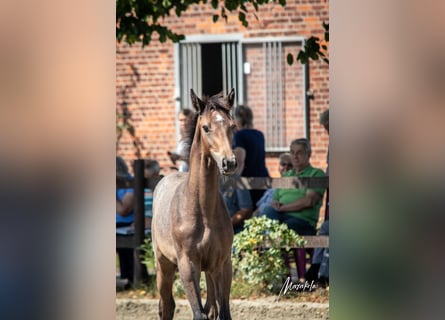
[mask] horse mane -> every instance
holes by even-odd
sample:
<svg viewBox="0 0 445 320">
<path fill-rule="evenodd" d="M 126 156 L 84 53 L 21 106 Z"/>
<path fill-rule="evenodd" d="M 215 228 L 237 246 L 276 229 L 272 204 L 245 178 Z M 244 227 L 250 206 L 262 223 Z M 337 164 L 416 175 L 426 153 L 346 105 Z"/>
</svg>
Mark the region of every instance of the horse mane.
<svg viewBox="0 0 445 320">
<path fill-rule="evenodd" d="M 190 125 L 185 132 L 184 137 L 182 137 L 182 142 L 184 143 L 185 147 L 184 149 L 185 153 L 183 156 L 189 161 L 191 148 L 193 142 L 196 129 L 196 126 L 199 115 L 199 112 L 195 112 L 189 124 Z"/>
<path fill-rule="evenodd" d="M 190 125 L 187 129 L 184 136 L 182 140 L 186 147 L 185 148 L 186 153 L 184 155 L 188 160 L 190 156 L 191 146 L 192 146 L 196 130 L 196 127 L 199 116 L 202 115 L 205 110 L 209 109 L 213 109 L 218 111 L 222 111 L 228 114 L 230 113 L 229 108 L 225 105 L 227 105 L 227 101 L 225 100 L 222 92 L 214 95 L 210 97 L 205 95 L 201 100 L 205 105 L 205 109 L 201 112 L 198 111 L 194 113 L 194 115 L 190 123 Z"/>
</svg>

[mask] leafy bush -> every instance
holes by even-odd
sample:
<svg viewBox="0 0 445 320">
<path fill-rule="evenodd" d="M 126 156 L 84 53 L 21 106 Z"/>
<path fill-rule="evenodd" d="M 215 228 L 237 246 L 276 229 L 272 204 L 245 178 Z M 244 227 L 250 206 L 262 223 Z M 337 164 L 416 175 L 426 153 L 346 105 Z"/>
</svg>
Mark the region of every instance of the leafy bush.
<svg viewBox="0 0 445 320">
<path fill-rule="evenodd" d="M 290 229 L 284 224 L 280 224 L 277 220 L 273 220 L 263 216 L 245 220 L 245 229 L 241 232 L 235 235 L 233 245 L 234 247 L 232 259 L 234 274 L 234 279 L 238 278 L 267 291 L 271 291 L 275 285 L 282 285 L 282 281 L 287 275 L 288 271 L 284 262 L 282 249 L 288 252 L 291 247 L 301 247 L 305 244 L 305 240 L 294 231 Z"/>
<path fill-rule="evenodd" d="M 151 237 L 145 237 L 144 241 L 140 248 L 141 250 L 141 262 L 146 265 L 147 270 L 149 271 L 154 270 L 154 273 L 156 269 L 156 265 L 154 253 Z"/>
</svg>

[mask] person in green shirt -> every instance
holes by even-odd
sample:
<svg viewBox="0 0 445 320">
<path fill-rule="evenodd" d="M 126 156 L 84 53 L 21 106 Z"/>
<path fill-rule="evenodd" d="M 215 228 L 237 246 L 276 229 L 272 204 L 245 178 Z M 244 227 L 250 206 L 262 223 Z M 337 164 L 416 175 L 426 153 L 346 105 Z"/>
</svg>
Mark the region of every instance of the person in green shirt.
<svg viewBox="0 0 445 320">
<path fill-rule="evenodd" d="M 269 218 L 277 220 L 281 223 L 287 224 L 289 228 L 301 235 L 316 235 L 316 227 L 319 217 L 319 211 L 322 204 L 323 195 L 325 190 L 322 188 L 311 189 L 303 188 L 293 188 L 291 189 L 277 189 L 274 194 L 272 204 L 264 210 L 264 214 Z M 301 177 L 325 177 L 323 170 L 312 167 L 310 163 L 311 149 L 310 143 L 308 139 L 302 138 L 291 141 L 290 151 L 293 169 L 283 174 L 283 177 L 290 177 L 294 176 Z"/>
</svg>

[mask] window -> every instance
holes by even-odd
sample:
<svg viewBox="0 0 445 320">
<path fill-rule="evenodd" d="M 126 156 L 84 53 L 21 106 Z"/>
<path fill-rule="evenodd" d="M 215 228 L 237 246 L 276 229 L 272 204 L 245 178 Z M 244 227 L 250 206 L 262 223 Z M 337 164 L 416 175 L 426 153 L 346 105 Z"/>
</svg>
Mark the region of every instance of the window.
<svg viewBox="0 0 445 320">
<path fill-rule="evenodd" d="M 295 37 L 273 38 L 250 38 L 244 39 L 239 35 L 209 35 L 207 36 L 191 36 L 176 46 L 176 65 L 177 109 L 190 107 L 190 97 L 189 93 L 191 87 L 200 96 L 204 94 L 210 96 L 219 92 L 228 93 L 232 87 L 236 89 L 236 103 L 249 105 L 254 113 L 254 126 L 265 134 L 266 142 L 266 150 L 270 152 L 280 152 L 287 151 L 291 140 L 301 137 L 307 137 L 307 124 L 306 114 L 307 104 L 306 97 L 307 75 L 306 68 L 300 64 L 288 65 L 286 59 L 287 53 L 297 54 L 303 44 L 304 39 Z"/>
<path fill-rule="evenodd" d="M 256 39 L 245 39 L 243 44 L 244 72 L 244 87 L 247 105 L 251 107 L 254 113 L 254 126 L 263 132 L 266 138 L 266 151 L 271 152 L 279 152 L 288 151 L 289 144 L 293 139 L 307 136 L 306 127 L 306 68 L 300 64 L 287 65 L 286 57 L 288 53 L 297 54 L 302 44 L 301 40 L 289 38 L 278 38 Z"/>
<path fill-rule="evenodd" d="M 239 42 L 228 39 L 225 41 L 211 41 L 219 38 L 215 37 L 209 38 L 202 36 L 201 42 L 197 41 L 186 42 L 180 43 L 177 47 L 177 91 L 179 94 L 179 108 L 191 107 L 189 94 L 191 87 L 198 96 L 206 95 L 211 96 L 220 92 L 226 94 L 235 87 L 237 102 L 240 102 L 241 93 L 240 78 L 240 65 L 241 59 L 240 50 L 241 46 Z"/>
</svg>

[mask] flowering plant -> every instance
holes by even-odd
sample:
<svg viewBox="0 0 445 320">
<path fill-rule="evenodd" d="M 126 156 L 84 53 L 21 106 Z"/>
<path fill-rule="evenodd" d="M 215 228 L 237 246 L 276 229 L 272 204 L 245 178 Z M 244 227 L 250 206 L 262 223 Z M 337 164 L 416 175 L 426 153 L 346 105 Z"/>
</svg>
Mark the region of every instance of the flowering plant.
<svg viewBox="0 0 445 320">
<path fill-rule="evenodd" d="M 294 231 L 290 229 L 284 224 L 280 224 L 277 220 L 273 220 L 263 216 L 246 220 L 244 230 L 234 236 L 232 260 L 234 273 L 234 278 L 238 277 L 250 284 L 261 287 L 262 289 L 271 290 L 278 284 L 282 284 L 283 279 L 287 277 L 288 271 L 282 256 L 292 248 L 305 246 L 305 239 Z"/>
</svg>

